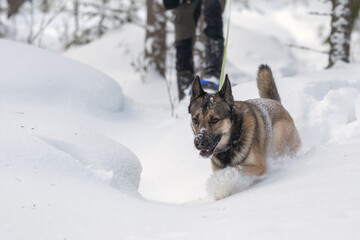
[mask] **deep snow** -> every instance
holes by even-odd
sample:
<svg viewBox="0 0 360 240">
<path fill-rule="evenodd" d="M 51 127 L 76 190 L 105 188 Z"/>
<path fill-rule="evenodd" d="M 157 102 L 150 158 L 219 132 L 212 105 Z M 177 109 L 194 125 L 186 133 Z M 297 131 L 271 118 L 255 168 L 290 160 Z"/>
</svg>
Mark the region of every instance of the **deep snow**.
<svg viewBox="0 0 360 240">
<path fill-rule="evenodd" d="M 215 203 L 205 194 L 205 183 L 210 174 L 209 160 L 198 158 L 192 146 L 192 136 L 185 107 L 180 110 L 178 119 L 168 118 L 168 111 L 141 108 L 126 100 L 126 106 L 119 113 L 105 108 L 100 116 L 95 108 L 89 112 L 79 112 L 76 106 L 34 103 L 31 98 L 22 102 L 5 98 L 1 100 L 0 202 L 0 238 L 5 239 L 117 239 L 216 239 L 220 237 L 230 239 L 244 238 L 249 239 L 277 238 L 282 239 L 340 239 L 355 239 L 360 236 L 356 224 L 360 221 L 359 150 L 359 64 L 339 65 L 335 69 L 289 78 L 278 79 L 279 91 L 285 105 L 293 115 L 305 144 L 298 158 L 269 159 L 269 170 L 264 179 L 247 190 Z M 174 205 L 146 200 L 136 193 L 141 168 L 137 159 L 131 152 L 108 137 L 127 145 L 138 155 L 144 170 L 140 192 L 145 196 L 164 201 L 195 201 Z M 1 41 L 1 48 L 24 47 L 34 56 L 47 64 L 61 58 L 27 46 Z M 257 95 L 254 81 L 233 87 L 235 98 L 251 98 Z M 11 90 L 20 87 L 10 69 L 3 68 L 3 73 L 6 78 L 1 88 L 5 85 Z M 28 96 L 39 97 L 33 87 L 28 87 Z M 93 103 L 91 98 L 80 98 L 80 102 L 85 105 Z M 46 78 L 32 79 L 30 85 L 42 83 Z M 68 84 L 59 78 L 58 85 Z M 60 86 L 59 95 L 66 94 Z M 75 80 L 72 87 L 78 87 Z M 103 75 L 102 80 L 109 79 Z"/>
<path fill-rule="evenodd" d="M 282 102 L 293 117 L 301 135 L 303 146 L 297 158 L 268 159 L 268 172 L 260 181 L 248 189 L 220 201 L 215 201 L 206 193 L 206 183 L 211 173 L 209 160 L 200 158 L 194 148 L 186 101 L 176 105 L 176 117 L 171 117 L 165 83 L 151 74 L 145 83 L 141 83 L 140 74 L 129 67 L 131 62 L 136 60 L 138 48 L 127 51 L 140 42 L 123 37 L 132 33 L 141 35 L 141 28 L 129 25 L 87 46 L 67 52 L 66 56 L 77 59 L 103 70 L 108 76 L 89 67 L 39 49 L 7 41 L 0 40 L 0 211 L 0 239 L 259 239 L 359 239 L 360 235 L 357 225 L 360 221 L 359 143 L 360 139 L 360 64 L 340 65 L 330 70 L 311 71 L 301 60 L 286 53 L 289 49 L 269 47 L 269 56 L 275 56 L 275 61 L 251 54 L 253 63 L 243 68 L 238 60 L 246 62 L 243 54 L 229 56 L 230 81 L 237 84 L 233 89 L 235 100 L 258 98 L 255 79 L 257 65 L 264 61 L 273 67 Z M 247 40 L 241 44 L 255 51 L 258 42 L 265 46 L 272 37 L 256 33 L 261 30 L 253 28 L 257 41 Z M 282 71 L 288 62 L 296 64 L 296 76 L 289 77 Z M 282 40 L 290 33 L 277 25 L 276 35 Z M 243 35 L 234 30 L 231 36 L 235 39 Z M 112 52 L 116 54 L 107 61 L 106 55 Z"/>
</svg>

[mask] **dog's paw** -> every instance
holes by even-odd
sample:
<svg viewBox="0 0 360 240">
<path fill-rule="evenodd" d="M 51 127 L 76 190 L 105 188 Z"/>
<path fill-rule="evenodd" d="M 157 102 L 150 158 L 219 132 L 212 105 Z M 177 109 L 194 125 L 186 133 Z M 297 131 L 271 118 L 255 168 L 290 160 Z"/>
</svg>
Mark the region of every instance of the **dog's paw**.
<svg viewBox="0 0 360 240">
<path fill-rule="evenodd" d="M 237 178 L 238 171 L 233 168 L 229 168 L 231 167 L 220 170 L 219 170 L 212 174 L 208 180 L 207 181 L 207 190 L 210 196 L 212 196 L 217 200 L 230 196 L 235 185 Z"/>
<path fill-rule="evenodd" d="M 207 181 L 207 190 L 210 196 L 213 196 L 217 200 L 225 198 L 233 194 L 244 190 L 254 183 L 257 178 L 253 176 L 246 176 L 239 172 L 239 170 L 233 167 L 229 167 L 219 170 L 212 174 Z"/>
</svg>

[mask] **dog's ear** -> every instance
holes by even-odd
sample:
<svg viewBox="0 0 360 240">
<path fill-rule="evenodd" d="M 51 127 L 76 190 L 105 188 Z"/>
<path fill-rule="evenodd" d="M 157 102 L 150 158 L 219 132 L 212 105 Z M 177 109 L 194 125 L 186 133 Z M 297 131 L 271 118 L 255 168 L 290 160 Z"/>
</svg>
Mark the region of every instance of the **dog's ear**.
<svg viewBox="0 0 360 240">
<path fill-rule="evenodd" d="M 231 84 L 227 74 L 226 74 L 224 83 L 220 91 L 219 92 L 220 97 L 222 97 L 228 104 L 232 106 L 234 105 L 234 101 L 232 93 Z"/>
<path fill-rule="evenodd" d="M 191 102 L 201 96 L 205 94 L 205 92 L 202 87 L 201 84 L 200 77 L 197 75 L 193 83 L 192 88 L 192 93 L 190 102 Z"/>
</svg>

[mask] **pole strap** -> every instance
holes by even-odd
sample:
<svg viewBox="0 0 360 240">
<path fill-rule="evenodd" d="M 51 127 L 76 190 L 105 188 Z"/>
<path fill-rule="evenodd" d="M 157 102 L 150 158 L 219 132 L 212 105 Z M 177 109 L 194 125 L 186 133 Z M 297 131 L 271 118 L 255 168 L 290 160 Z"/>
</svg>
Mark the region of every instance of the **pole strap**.
<svg viewBox="0 0 360 240">
<path fill-rule="evenodd" d="M 230 0 L 229 7 L 229 15 L 228 19 L 227 30 L 225 44 L 224 52 L 223 57 L 221 72 L 219 88 L 219 92 L 220 91 L 222 87 L 224 82 L 224 78 L 225 72 L 224 73 L 225 68 L 225 64 L 226 60 L 227 50 L 229 34 L 230 19 L 231 13 L 231 8 L 232 0 Z"/>
</svg>

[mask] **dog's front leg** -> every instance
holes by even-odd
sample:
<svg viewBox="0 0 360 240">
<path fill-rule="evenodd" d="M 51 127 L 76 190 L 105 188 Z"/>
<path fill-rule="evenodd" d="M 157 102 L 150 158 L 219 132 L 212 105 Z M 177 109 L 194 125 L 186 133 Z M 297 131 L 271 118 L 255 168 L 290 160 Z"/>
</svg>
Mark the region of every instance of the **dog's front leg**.
<svg viewBox="0 0 360 240">
<path fill-rule="evenodd" d="M 242 175 L 243 174 L 250 176 L 259 176 L 263 175 L 266 171 L 266 169 L 265 152 L 255 145 L 251 149 L 246 159 L 241 164 L 236 166 L 236 167 Z"/>
<path fill-rule="evenodd" d="M 217 200 L 227 197 L 235 193 L 241 192 L 257 181 L 258 177 L 264 174 L 266 170 L 266 167 L 264 155 L 258 152 L 256 148 L 252 148 L 246 159 L 243 164 L 239 164 L 231 166 L 222 167 L 216 159 L 212 159 L 212 163 L 213 175 L 208 179 L 207 184 L 207 189 L 210 195 L 214 197 Z"/>
</svg>

